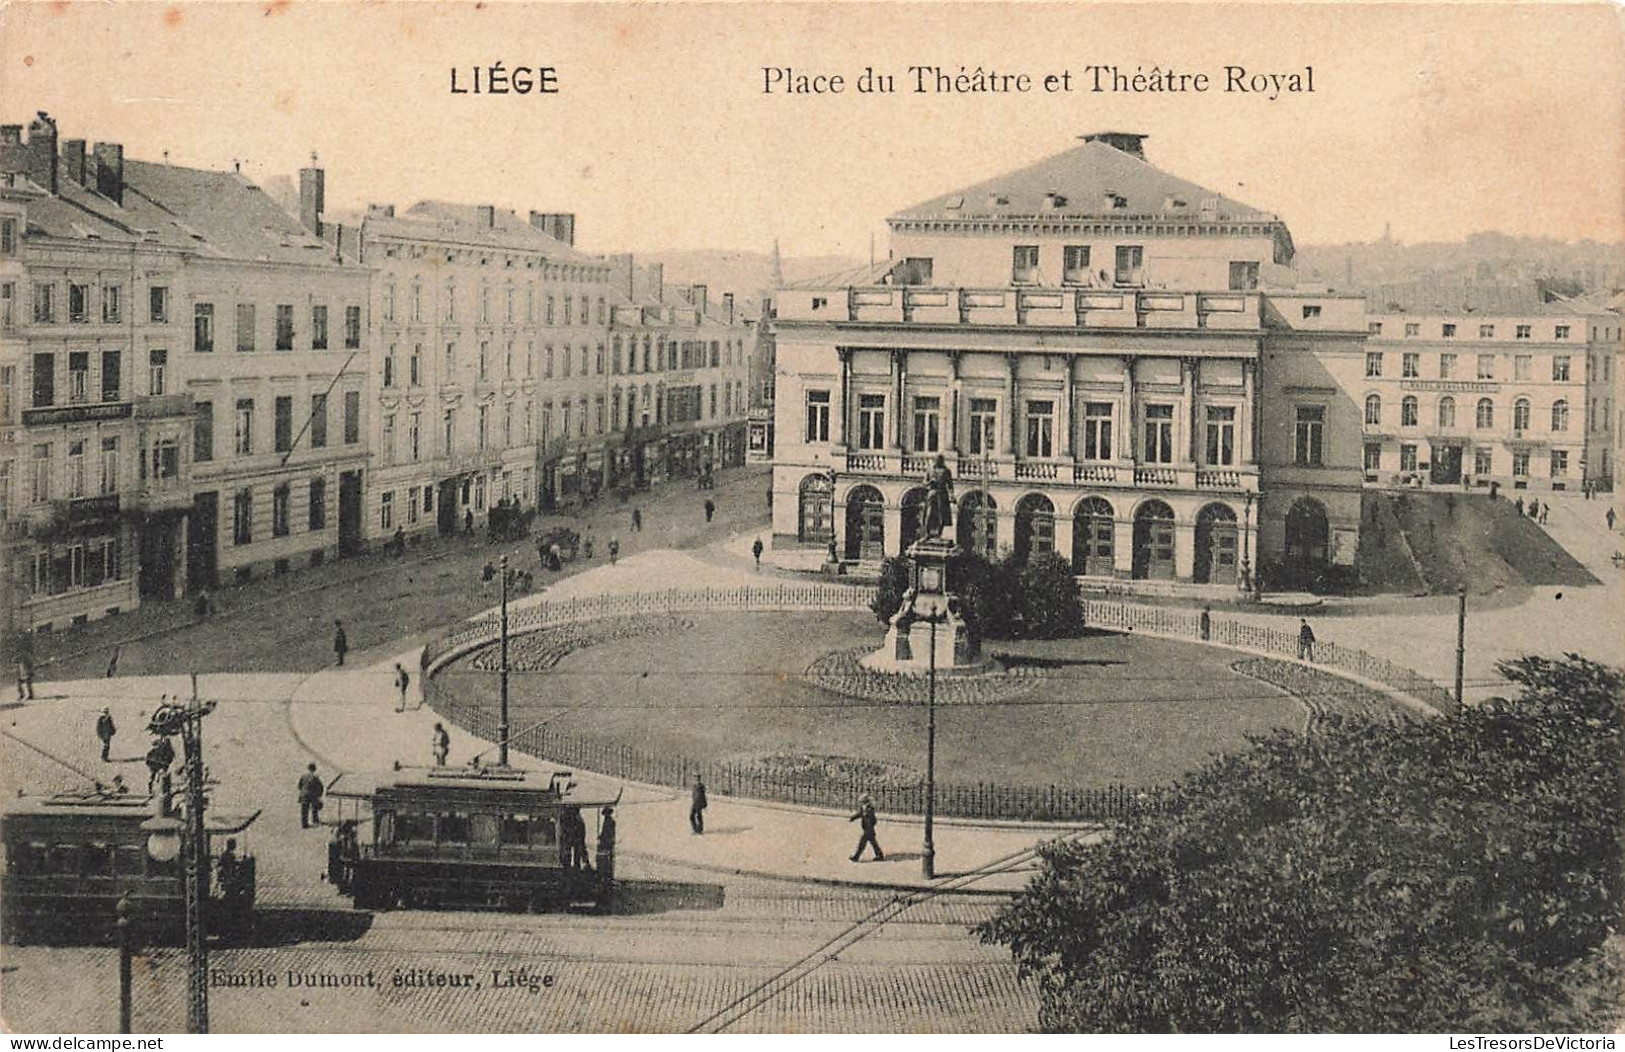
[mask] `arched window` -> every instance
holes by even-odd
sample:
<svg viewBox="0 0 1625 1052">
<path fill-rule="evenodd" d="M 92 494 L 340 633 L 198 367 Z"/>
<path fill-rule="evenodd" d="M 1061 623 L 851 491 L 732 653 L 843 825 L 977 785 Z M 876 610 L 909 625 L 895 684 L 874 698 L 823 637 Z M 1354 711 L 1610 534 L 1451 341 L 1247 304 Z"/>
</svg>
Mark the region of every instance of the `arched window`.
<svg viewBox="0 0 1625 1052">
<path fill-rule="evenodd" d="M 1492 428 L 1494 424 L 1494 408 L 1493 401 L 1487 397 L 1478 401 L 1476 409 L 1476 427 L 1480 429 Z"/>
<path fill-rule="evenodd" d="M 1439 428 L 1451 428 L 1455 427 L 1456 407 L 1453 397 L 1446 396 L 1440 399 L 1437 409 L 1437 420 Z"/>
<path fill-rule="evenodd" d="M 1365 398 L 1365 424 L 1369 426 L 1379 425 L 1381 421 L 1381 399 L 1379 395 L 1371 394 Z"/>
<path fill-rule="evenodd" d="M 1518 398 L 1514 404 L 1513 429 L 1520 432 L 1529 430 L 1530 424 L 1531 408 L 1529 400 L 1525 398 Z"/>
<path fill-rule="evenodd" d="M 1566 400 L 1559 400 L 1553 403 L 1551 411 L 1551 430 L 1555 432 L 1567 431 L 1569 424 L 1569 408 Z"/>
<path fill-rule="evenodd" d="M 1418 399 L 1413 396 L 1407 396 L 1402 401 L 1401 425 L 1407 427 L 1418 426 Z"/>
</svg>

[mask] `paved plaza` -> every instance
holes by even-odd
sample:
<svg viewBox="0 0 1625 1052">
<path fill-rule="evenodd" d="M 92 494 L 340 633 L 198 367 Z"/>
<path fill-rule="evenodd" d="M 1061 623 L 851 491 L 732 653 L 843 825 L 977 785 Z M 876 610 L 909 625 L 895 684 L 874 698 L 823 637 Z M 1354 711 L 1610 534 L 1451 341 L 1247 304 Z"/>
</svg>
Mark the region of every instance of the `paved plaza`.
<svg viewBox="0 0 1625 1052">
<path fill-rule="evenodd" d="M 920 822 L 882 815 L 887 862 L 848 862 L 858 832 L 846 814 L 714 797 L 704 837 L 687 830 L 687 794 L 659 787 L 623 784 L 619 874 L 628 884 L 626 903 L 611 916 L 408 912 L 363 915 L 322 881 L 328 832 L 299 829 L 294 784 L 307 762 L 324 776 L 428 762 L 435 713 L 422 705 L 416 681 L 402 713 L 392 681 L 397 660 L 415 671 L 420 647 L 436 625 L 488 610 L 494 596 L 476 583 L 458 603 L 431 610 L 400 595 L 401 612 L 367 614 L 407 574 L 435 564 L 472 577 L 493 549 L 470 543 L 469 550 L 413 554 L 364 578 L 330 583 L 306 602 L 399 633 L 362 639 L 345 669 L 331 667 L 325 618 L 260 642 L 255 634 L 294 615 L 271 596 L 202 626 L 166 626 L 161 608 L 128 623 L 120 666 L 111 678 L 99 674 L 111 635 L 42 670 L 37 701 L 7 707 L 0 790 L 39 792 L 76 783 L 72 769 L 143 785 L 144 718 L 163 695 L 190 695 L 186 656 L 199 657 L 199 692 L 221 703 L 206 723 L 215 808 L 263 811 L 248 841 L 258 860 L 264 932 L 252 945 L 219 950 L 212 961 L 224 976 L 375 973 L 381 988 L 221 987 L 211 1003 L 217 1030 L 886 1030 L 1022 1030 L 1036 1025 L 1035 993 L 1017 982 L 1006 951 L 978 944 L 967 930 L 1031 875 L 1034 844 L 1089 829 L 943 822 L 936 829 L 940 894 L 920 879 Z M 1602 525 L 1603 504 L 1574 498 L 1554 502 L 1549 529 L 1602 582 L 1596 586 L 1501 596 L 1470 611 L 1466 670 L 1470 699 L 1497 692 L 1494 663 L 1522 652 L 1572 651 L 1621 664 L 1619 612 L 1625 575 L 1608 561 L 1621 539 Z M 670 523 L 652 501 L 644 537 L 620 532 L 623 558 L 551 577 L 514 606 L 581 596 L 748 584 L 795 570 L 754 566 L 748 550 L 762 520 L 760 473 L 743 472 L 719 484 L 719 506 L 738 508 L 709 527 L 677 518 L 694 493 L 670 494 Z M 112 1028 L 115 955 L 104 949 L 8 947 L 1 991 L 8 1026 L 26 1031 Z M 1330 602 L 1312 617 L 1319 638 L 1360 647 L 1448 683 L 1453 672 L 1456 609 L 1447 599 Z M 180 1029 L 183 960 L 174 949 L 145 954 L 136 971 L 136 1029 Z M 396 971 L 478 975 L 479 990 L 391 985 Z M 107 765 L 99 760 L 93 722 L 105 704 L 121 728 Z M 454 763 L 490 748 L 447 722 Z M 239 646 L 252 651 L 261 670 L 216 671 Z M 1227 613 L 1251 621 L 1295 628 L 1296 614 Z M 555 976 L 549 988 L 501 979 L 508 969 Z M 625 513 L 617 507 L 592 520 L 601 538 Z M 578 781 L 600 789 L 598 776 L 579 770 Z"/>
</svg>

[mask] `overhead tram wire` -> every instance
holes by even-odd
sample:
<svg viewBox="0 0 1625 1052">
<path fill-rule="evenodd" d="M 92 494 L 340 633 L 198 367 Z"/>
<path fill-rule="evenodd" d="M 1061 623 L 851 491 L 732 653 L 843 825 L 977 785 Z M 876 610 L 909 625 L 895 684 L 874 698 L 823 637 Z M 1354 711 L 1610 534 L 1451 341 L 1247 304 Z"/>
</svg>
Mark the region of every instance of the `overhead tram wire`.
<svg viewBox="0 0 1625 1052">
<path fill-rule="evenodd" d="M 93 784 L 100 784 L 99 779 L 88 772 L 11 732 L 0 728 L 0 734 L 14 741 L 56 763 Z"/>
</svg>

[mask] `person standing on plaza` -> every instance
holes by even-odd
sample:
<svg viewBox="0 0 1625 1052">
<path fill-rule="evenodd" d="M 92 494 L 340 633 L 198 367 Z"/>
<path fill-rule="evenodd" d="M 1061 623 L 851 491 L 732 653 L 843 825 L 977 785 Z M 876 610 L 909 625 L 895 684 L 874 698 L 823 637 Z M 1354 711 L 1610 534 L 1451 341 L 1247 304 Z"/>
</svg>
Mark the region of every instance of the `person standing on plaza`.
<svg viewBox="0 0 1625 1052">
<path fill-rule="evenodd" d="M 612 566 L 617 563 L 619 551 L 618 537 L 612 536 L 609 540 L 607 547 L 610 562 Z"/>
<path fill-rule="evenodd" d="M 708 805 L 707 793 L 701 775 L 696 772 L 691 794 L 690 824 L 692 833 L 700 836 L 704 831 L 704 811 Z"/>
<path fill-rule="evenodd" d="M 752 546 L 752 552 L 755 562 L 755 570 L 760 573 L 761 558 L 764 550 L 764 546 L 762 541 L 758 536 L 755 540 Z"/>
<path fill-rule="evenodd" d="M 876 838 L 877 815 L 872 798 L 867 793 L 860 797 L 858 810 L 848 821 L 860 821 L 862 836 L 851 858 L 851 862 L 859 862 L 861 854 L 865 846 L 872 846 L 874 861 L 884 861 L 884 854 Z"/>
<path fill-rule="evenodd" d="M 716 508 L 713 500 L 707 498 L 704 503 L 704 507 L 705 519 L 707 523 L 712 522 Z"/>
<path fill-rule="evenodd" d="M 306 772 L 299 778 L 297 786 L 300 809 L 301 828 L 308 828 L 313 825 L 320 826 L 320 812 L 322 808 L 322 799 L 325 791 L 321 778 L 316 774 L 316 763 L 308 763 Z"/>
<path fill-rule="evenodd" d="M 17 700 L 33 700 L 35 696 L 33 683 L 34 677 L 34 672 L 31 654 L 24 648 L 18 655 L 16 662 L 17 694 Z"/>
<path fill-rule="evenodd" d="M 1211 608 L 1204 605 L 1200 613 L 1199 620 L 1199 631 L 1200 639 L 1205 642 L 1211 640 Z"/>
<path fill-rule="evenodd" d="M 1521 494 L 1515 499 L 1515 507 L 1517 514 L 1521 517 L 1524 513 L 1524 500 Z"/>
<path fill-rule="evenodd" d="M 602 809 L 596 851 L 597 868 L 602 882 L 606 886 L 612 882 L 614 877 L 614 852 L 616 836 L 616 822 L 613 816 L 613 808 L 607 806 Z"/>
<path fill-rule="evenodd" d="M 1610 507 L 1607 511 L 1605 517 L 1608 529 L 1614 531 L 1616 520 L 1616 514 L 1614 508 Z"/>
<path fill-rule="evenodd" d="M 398 661 L 395 665 L 395 683 L 398 693 L 398 703 L 397 712 L 405 712 L 407 696 L 410 683 L 410 676 L 403 666 Z"/>
<path fill-rule="evenodd" d="M 773 507 L 773 491 L 770 486 L 766 491 L 766 510 L 771 514 Z"/>
<path fill-rule="evenodd" d="M 445 767 L 449 751 L 449 736 L 441 723 L 436 721 L 432 735 L 432 751 L 436 767 Z"/>
<path fill-rule="evenodd" d="M 110 746 L 116 732 L 116 725 L 108 707 L 103 707 L 96 723 L 96 733 L 101 743 L 101 761 L 110 762 Z"/>
<path fill-rule="evenodd" d="M 347 637 L 341 620 L 335 619 L 335 630 L 333 640 L 333 647 L 336 657 L 336 667 L 342 667 L 349 647 Z"/>
<path fill-rule="evenodd" d="M 631 528 L 632 532 L 641 532 L 642 526 L 642 515 L 640 507 L 633 507 L 631 514 Z"/>
<path fill-rule="evenodd" d="M 1300 661 L 1314 662 L 1314 645 L 1316 641 L 1315 635 L 1306 618 L 1300 618 L 1300 628 L 1298 636 L 1298 657 Z"/>
<path fill-rule="evenodd" d="M 1543 526 L 1547 524 L 1550 508 L 1550 500 L 1547 503 L 1541 506 L 1538 523 Z"/>
</svg>

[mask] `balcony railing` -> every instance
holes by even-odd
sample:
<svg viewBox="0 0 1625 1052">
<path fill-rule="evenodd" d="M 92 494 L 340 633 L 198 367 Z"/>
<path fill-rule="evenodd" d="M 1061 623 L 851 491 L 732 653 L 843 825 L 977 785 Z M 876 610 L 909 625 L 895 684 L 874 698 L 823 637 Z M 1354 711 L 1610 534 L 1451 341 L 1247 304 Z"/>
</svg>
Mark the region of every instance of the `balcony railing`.
<svg viewBox="0 0 1625 1052">
<path fill-rule="evenodd" d="M 1178 471 L 1171 467 L 1136 467 L 1134 471 L 1134 480 L 1136 485 L 1147 486 L 1177 486 L 1179 481 Z"/>
<path fill-rule="evenodd" d="M 1116 484 L 1119 478 L 1117 467 L 1110 464 L 1076 464 L 1073 470 L 1073 479 L 1076 484 Z"/>
<path fill-rule="evenodd" d="M 1096 486 L 1118 488 L 1149 487 L 1236 493 L 1258 492 L 1258 468 L 1252 464 L 1229 467 L 1200 467 L 1190 464 L 1166 465 L 1133 465 L 1129 463 L 1071 461 L 1066 459 L 1018 460 L 963 455 L 948 461 L 955 478 L 967 483 L 1002 482 Z M 936 454 L 914 454 L 867 450 L 845 453 L 845 473 L 856 475 L 884 475 L 918 480 L 924 477 L 934 464 Z"/>
<path fill-rule="evenodd" d="M 1196 484 L 1198 489 L 1215 489 L 1237 491 L 1243 489 L 1242 473 L 1233 470 L 1215 469 L 1199 469 L 1196 473 Z"/>
<path fill-rule="evenodd" d="M 1102 329 L 1218 329 L 1254 332 L 1262 327 L 1264 296 L 1257 291 L 1170 291 L 1129 288 L 1045 288 L 1018 286 L 989 288 L 870 286 L 821 289 L 781 290 L 777 309 L 780 320 Z"/>
<path fill-rule="evenodd" d="M 1019 481 L 1056 481 L 1059 476 L 1059 466 L 1056 462 L 1042 461 L 1017 461 L 1015 465 L 1014 476 Z"/>
<path fill-rule="evenodd" d="M 884 474 L 891 473 L 890 460 L 884 453 L 868 452 L 849 452 L 846 456 L 846 469 L 849 473 L 872 474 Z"/>
</svg>

